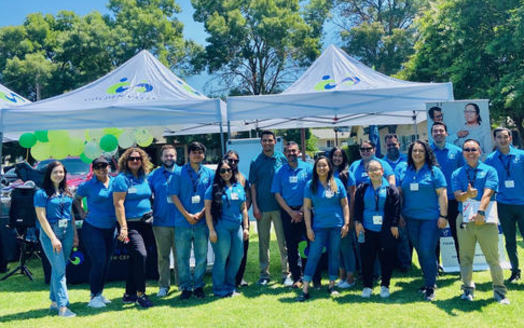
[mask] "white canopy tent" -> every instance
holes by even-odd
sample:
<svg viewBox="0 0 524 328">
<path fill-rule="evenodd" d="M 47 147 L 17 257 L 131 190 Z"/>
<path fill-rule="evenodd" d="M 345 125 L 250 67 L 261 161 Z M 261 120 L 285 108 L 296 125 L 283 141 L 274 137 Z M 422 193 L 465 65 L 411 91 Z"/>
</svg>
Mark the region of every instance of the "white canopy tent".
<svg viewBox="0 0 524 328">
<path fill-rule="evenodd" d="M 227 97 L 227 119 L 238 126 L 242 120 L 244 125 L 255 124 L 260 128 L 288 128 L 329 127 L 359 125 L 409 124 L 426 120 L 425 103 L 453 100 L 452 83 L 422 83 L 405 81 L 386 76 L 364 65 L 337 47 L 330 45 L 297 81 L 282 93 L 273 95 Z"/>
<path fill-rule="evenodd" d="M 30 101 L 19 95 L 14 92 L 6 87 L 0 83 L 0 109 L 3 113 L 3 109 L 15 107 L 31 103 Z M 3 142 L 8 142 L 17 140 L 20 134 L 21 133 L 11 133 L 7 134 L 3 134 L 0 138 Z"/>
<path fill-rule="evenodd" d="M 0 127 L 0 131 L 30 131 L 48 129 L 75 129 L 108 127 L 161 126 L 174 125 L 189 131 L 192 126 L 202 133 L 221 132 L 225 116 L 225 104 L 219 99 L 210 99 L 191 87 L 162 64 L 148 51 L 143 50 L 118 68 L 92 83 L 67 93 L 17 108 L 8 108 L 3 111 Z"/>
</svg>

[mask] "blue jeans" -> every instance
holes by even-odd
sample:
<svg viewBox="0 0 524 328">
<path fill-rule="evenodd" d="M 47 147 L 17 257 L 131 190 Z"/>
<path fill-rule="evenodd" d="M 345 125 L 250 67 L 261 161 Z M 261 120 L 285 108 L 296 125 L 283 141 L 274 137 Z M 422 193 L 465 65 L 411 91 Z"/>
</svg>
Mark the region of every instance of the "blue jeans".
<svg viewBox="0 0 524 328">
<path fill-rule="evenodd" d="M 345 273 L 351 272 L 351 273 L 355 272 L 356 268 L 356 256 L 355 249 L 356 245 L 355 234 L 354 230 L 350 230 L 346 236 L 346 237 L 342 238 L 340 242 L 340 261 L 341 267 L 347 272 Z"/>
<path fill-rule="evenodd" d="M 40 240 L 42 248 L 48 259 L 51 266 L 50 291 L 50 298 L 51 302 L 55 302 L 59 308 L 69 305 L 69 301 L 66 282 L 66 269 L 72 249 L 74 233 L 73 227 L 70 220 L 66 228 L 59 228 L 57 223 L 51 224 L 51 227 L 55 235 L 60 241 L 62 244 L 62 248 L 60 252 L 54 252 L 51 241 L 45 232 L 40 228 Z"/>
<path fill-rule="evenodd" d="M 82 238 L 84 246 L 90 261 L 90 270 L 89 279 L 91 294 L 92 297 L 100 295 L 102 293 L 107 276 L 115 241 L 115 228 L 104 229 L 93 226 L 86 221 L 84 221 L 81 231 Z"/>
<path fill-rule="evenodd" d="M 175 227 L 175 239 L 177 258 L 179 281 L 179 288 L 182 290 L 191 290 L 205 286 L 204 285 L 203 277 L 206 271 L 207 263 L 208 241 L 208 229 L 206 225 L 201 223 L 188 227 Z M 191 248 L 193 247 L 195 262 L 195 266 L 193 274 L 191 274 L 190 261 Z"/>
<path fill-rule="evenodd" d="M 235 291 L 236 285 L 236 275 L 243 257 L 243 233 L 241 225 L 236 227 L 237 228 L 225 227 L 219 223 L 218 223 L 215 228 L 217 235 L 217 242 L 212 244 L 215 255 L 215 260 L 212 273 L 213 289 L 215 296 L 223 297 Z"/>
<path fill-rule="evenodd" d="M 399 227 L 399 235 L 397 247 L 397 252 L 398 264 L 400 268 L 404 268 L 408 269 L 411 267 L 412 259 L 412 254 L 408 236 L 407 227 Z"/>
<path fill-rule="evenodd" d="M 407 228 L 409 237 L 418 255 L 419 261 L 423 271 L 425 286 L 433 288 L 435 286 L 438 267 L 437 264 L 436 253 L 436 249 L 440 233 L 437 224 L 437 220 L 423 220 L 408 218 L 407 220 Z"/>
<path fill-rule="evenodd" d="M 303 281 L 310 282 L 314 274 L 318 263 L 322 254 L 322 248 L 326 245 L 328 254 L 328 270 L 329 280 L 332 281 L 336 280 L 338 276 L 341 235 L 340 237 L 341 230 L 340 226 L 335 228 L 326 228 L 314 229 L 315 237 L 314 241 L 310 242 L 309 249 L 308 259 L 304 273 Z"/>
</svg>

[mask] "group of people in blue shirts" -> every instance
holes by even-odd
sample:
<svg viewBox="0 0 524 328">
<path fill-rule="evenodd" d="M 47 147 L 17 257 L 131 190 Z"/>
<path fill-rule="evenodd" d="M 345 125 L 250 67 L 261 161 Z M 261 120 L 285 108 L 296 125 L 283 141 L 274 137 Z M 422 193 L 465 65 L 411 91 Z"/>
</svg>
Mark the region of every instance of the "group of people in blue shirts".
<svg viewBox="0 0 524 328">
<path fill-rule="evenodd" d="M 446 142 L 447 126 L 436 121 L 431 128 L 432 144 L 417 140 L 410 145 L 406 156 L 401 153 L 396 134 L 385 135 L 387 152 L 383 159 L 376 157 L 374 144 L 367 140 L 359 144 L 361 159 L 349 164 L 345 152 L 337 147 L 316 159 L 314 165 L 299 160 L 300 148 L 295 142 L 287 142 L 284 154 L 275 151 L 276 137 L 272 131 L 261 132 L 262 152 L 251 160 L 248 179 L 238 170 L 239 154 L 230 150 L 214 171 L 203 165 L 207 149 L 202 143 L 193 142 L 188 145 L 189 162 L 181 167 L 176 165 L 176 149 L 170 145 L 163 146 L 161 153 L 162 165 L 150 172 L 152 165 L 146 152 L 136 147 L 128 148 L 118 160 L 119 174 L 114 178 L 109 175 L 109 164 L 103 156 L 92 161 L 93 178 L 80 185 L 74 197 L 66 185 L 66 169 L 58 160 L 48 165 L 42 189 L 36 192 L 34 202 L 40 229 L 40 242 L 52 268 L 50 287 L 51 309 L 63 317 L 76 316 L 69 308 L 65 270 L 73 245 L 79 245 L 72 209 L 73 197 L 87 199 L 88 214 L 82 225 L 81 236 L 91 263 L 89 278 L 91 295 L 88 307 L 101 308 L 111 302 L 102 295 L 115 239 L 124 244 L 129 254 L 129 264 L 123 303 L 135 303 L 146 309 L 154 304 L 146 294 L 146 241 L 152 233 L 156 243 L 159 280 L 157 297 L 167 296 L 171 287 L 170 254 L 174 254 L 175 280 L 181 299 L 204 298 L 204 275 L 207 269 L 208 243 L 212 246 L 215 258 L 212 273 L 212 291 L 218 298 L 239 296 L 238 287 L 247 285 L 243 278 L 250 235 L 248 209 L 252 207 L 259 239 L 259 286 L 267 285 L 271 279 L 269 271 L 269 247 L 271 223 L 274 227 L 280 252 L 282 285 L 303 290 L 296 300 L 302 302 L 311 298 L 310 283 L 320 289 L 321 268 L 327 266 L 330 296 L 338 294 L 337 289 L 353 288 L 359 266 L 363 284 L 362 297 L 371 298 L 375 279 L 380 276 L 380 297 L 390 297 L 389 283 L 395 266 L 404 271 L 411 267 L 411 246 L 416 250 L 422 270 L 424 283 L 420 290 L 427 301 L 434 301 L 438 269 L 440 229 L 451 227 L 461 269 L 462 299 L 473 301 L 475 286 L 471 275 L 476 243 L 480 244 L 492 274 L 494 299 L 501 304 L 509 304 L 498 256 L 498 222 L 502 226 L 512 270 L 509 283 L 521 279 L 516 247 L 516 226 L 524 233 L 524 151 L 512 147 L 510 129 L 498 128 L 493 131 L 496 148 L 482 163 L 479 142 L 472 139 L 465 141 L 463 149 Z M 190 263 L 192 251 L 194 256 L 193 270 Z"/>
</svg>

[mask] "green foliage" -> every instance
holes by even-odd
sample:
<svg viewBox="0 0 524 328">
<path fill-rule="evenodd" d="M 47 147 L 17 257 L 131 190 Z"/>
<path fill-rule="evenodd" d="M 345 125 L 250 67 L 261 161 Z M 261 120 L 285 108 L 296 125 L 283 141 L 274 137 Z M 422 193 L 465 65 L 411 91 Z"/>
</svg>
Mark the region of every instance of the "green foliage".
<svg viewBox="0 0 524 328">
<path fill-rule="evenodd" d="M 319 55 L 322 26 L 330 6 L 329 0 L 313 0 L 301 10 L 298 0 L 191 0 L 195 9 L 194 20 L 204 23 L 206 31 L 211 35 L 207 38 L 208 45 L 202 63 L 207 63 L 209 72 L 220 74 L 228 88 L 236 88 L 238 94 L 267 94 L 279 91 L 282 85 L 293 81 L 297 66 L 303 66 L 308 64 Z"/>
<path fill-rule="evenodd" d="M 524 46 L 524 24 L 522 18 L 524 14 L 524 2 L 517 0 L 500 1 L 494 0 L 441 0 L 432 8 L 426 11 L 417 23 L 421 38 L 415 45 L 416 52 L 406 64 L 405 70 L 398 75 L 402 78 L 421 81 L 453 81 L 455 99 L 480 98 L 489 98 L 491 102 L 491 118 L 506 123 L 506 117 L 510 117 L 524 138 Z"/>
<path fill-rule="evenodd" d="M 335 9 L 338 15 L 335 22 L 342 27 L 340 34 L 345 44 L 344 49 L 350 54 L 357 57 L 365 64 L 373 67 L 378 71 L 389 75 L 395 73 L 401 68 L 401 64 L 413 53 L 412 47 L 415 41 L 415 30 L 412 25 L 413 20 L 416 16 L 427 4 L 427 0 L 337 0 Z"/>
</svg>

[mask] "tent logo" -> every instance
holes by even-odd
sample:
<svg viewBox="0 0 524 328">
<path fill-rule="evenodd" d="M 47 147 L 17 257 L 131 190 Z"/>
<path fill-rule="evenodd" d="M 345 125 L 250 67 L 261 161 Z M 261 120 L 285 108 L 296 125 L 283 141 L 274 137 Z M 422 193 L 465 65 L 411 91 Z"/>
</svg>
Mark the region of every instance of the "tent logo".
<svg viewBox="0 0 524 328">
<path fill-rule="evenodd" d="M 142 81 L 134 86 L 129 82 L 127 77 L 123 77 L 119 82 L 112 85 L 105 92 L 112 95 L 120 94 L 128 91 L 129 90 L 133 90 L 139 93 L 145 93 L 153 91 L 153 86 L 146 81 Z"/>
<path fill-rule="evenodd" d="M 5 93 L 0 91 L 0 100 L 3 100 L 14 103 L 18 103 L 19 102 L 24 103 L 26 102 L 23 98 L 12 92 L 8 94 Z"/>
<path fill-rule="evenodd" d="M 188 92 L 198 96 L 199 96 L 203 95 L 199 92 L 195 90 L 185 82 L 179 79 L 177 79 L 176 82 L 181 85 L 182 88 Z"/>
<path fill-rule="evenodd" d="M 323 77 L 322 75 L 322 80 L 316 84 L 315 83 L 314 90 L 319 91 L 324 91 L 334 89 L 337 87 L 337 81 L 331 78 L 330 75 L 324 75 Z M 351 86 L 359 83 L 360 79 L 356 76 L 350 77 L 352 76 L 348 76 L 343 79 L 340 83 L 341 85 L 346 86 Z"/>
</svg>

